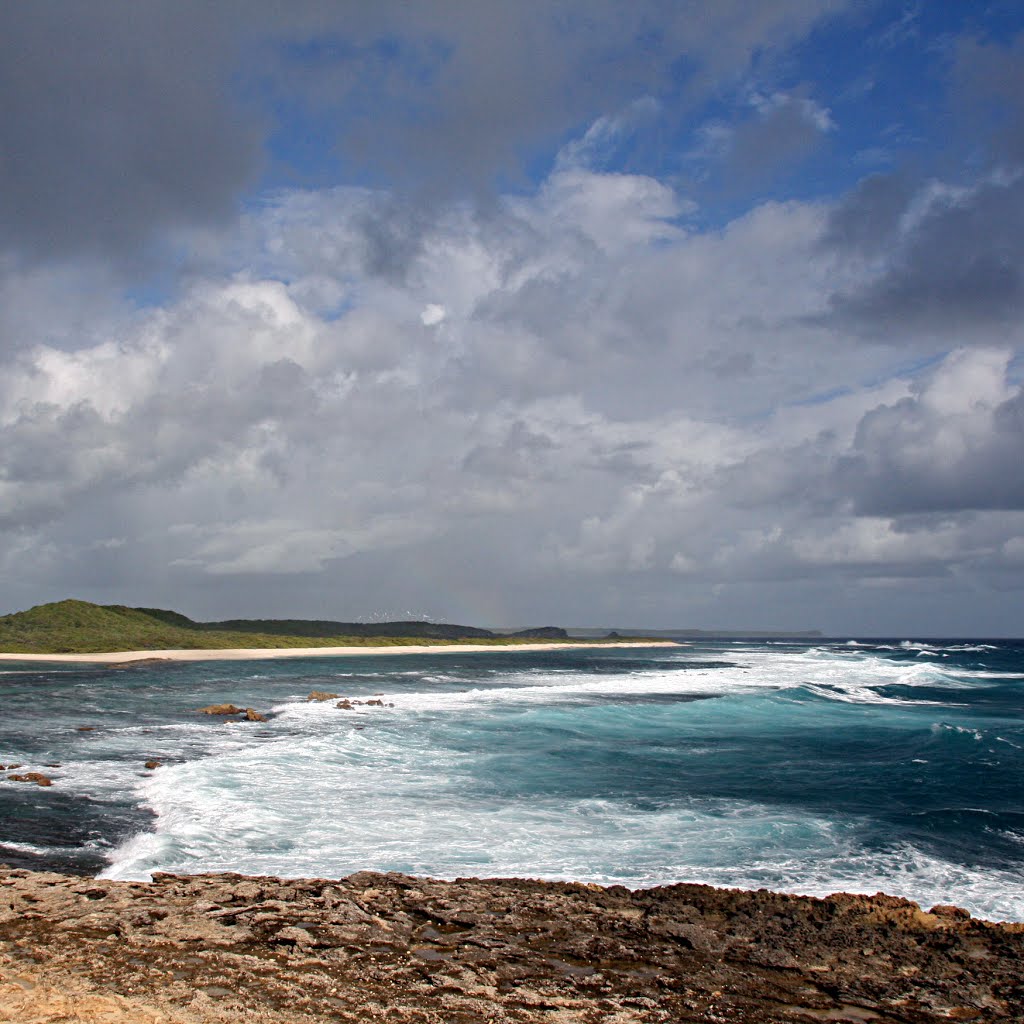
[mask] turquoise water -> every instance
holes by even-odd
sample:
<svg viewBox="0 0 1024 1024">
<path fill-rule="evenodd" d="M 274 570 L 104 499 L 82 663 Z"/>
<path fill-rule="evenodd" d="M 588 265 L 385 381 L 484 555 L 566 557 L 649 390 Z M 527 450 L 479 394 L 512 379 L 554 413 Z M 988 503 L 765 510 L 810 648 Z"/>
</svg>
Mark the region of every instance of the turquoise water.
<svg viewBox="0 0 1024 1024">
<path fill-rule="evenodd" d="M 48 789 L 0 780 L 0 862 L 143 879 L 155 871 L 210 871 L 335 876 L 366 868 L 423 874 L 568 878 L 641 887 L 683 880 L 809 893 L 882 890 L 930 904 L 955 902 L 991 919 L 1024 920 L 1024 647 L 1010 642 L 848 642 L 805 644 L 721 642 L 666 648 L 185 663 L 134 668 L 5 666 L 1 674 L 0 763 L 20 762 L 55 779 Z M 195 714 L 196 707 L 224 700 L 268 713 L 268 723 L 227 723 Z M 304 699 L 313 688 L 394 705 L 343 710 Z M 142 767 L 150 757 L 164 762 L 155 772 Z"/>
</svg>

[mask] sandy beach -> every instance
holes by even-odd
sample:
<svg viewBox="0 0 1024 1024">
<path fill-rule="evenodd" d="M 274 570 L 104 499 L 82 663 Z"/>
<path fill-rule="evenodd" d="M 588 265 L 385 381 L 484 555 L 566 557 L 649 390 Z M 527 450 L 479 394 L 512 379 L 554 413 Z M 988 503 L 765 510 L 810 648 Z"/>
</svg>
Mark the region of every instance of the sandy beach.
<svg viewBox="0 0 1024 1024">
<path fill-rule="evenodd" d="M 497 653 L 598 648 L 676 647 L 672 641 L 638 642 L 495 644 L 459 644 L 280 648 L 180 649 L 125 651 L 121 652 L 57 654 L 0 653 L 0 661 L 33 662 L 60 662 L 114 664 L 159 660 L 178 661 L 255 660 L 306 657 L 327 657 L 406 654 L 471 653 Z"/>
</svg>

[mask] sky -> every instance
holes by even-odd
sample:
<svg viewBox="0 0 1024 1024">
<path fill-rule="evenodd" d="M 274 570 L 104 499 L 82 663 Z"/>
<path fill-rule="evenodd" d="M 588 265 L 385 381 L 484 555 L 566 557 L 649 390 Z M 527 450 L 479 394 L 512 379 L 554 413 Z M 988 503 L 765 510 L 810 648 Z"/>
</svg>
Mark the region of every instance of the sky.
<svg viewBox="0 0 1024 1024">
<path fill-rule="evenodd" d="M 1024 10 L 1016 0 L 937 2 L 882 0 L 495 0 L 291 0 L 92 0 L 0 5 L 0 614 L 63 598 L 173 608 L 196 617 L 426 618 L 475 624 L 800 629 L 864 636 L 1024 636 Z"/>
</svg>

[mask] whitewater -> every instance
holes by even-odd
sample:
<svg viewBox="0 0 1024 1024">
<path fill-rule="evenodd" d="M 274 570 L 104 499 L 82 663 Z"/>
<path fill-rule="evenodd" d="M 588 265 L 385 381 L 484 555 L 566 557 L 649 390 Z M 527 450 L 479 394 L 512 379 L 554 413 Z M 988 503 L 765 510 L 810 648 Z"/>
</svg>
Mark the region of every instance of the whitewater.
<svg viewBox="0 0 1024 1024">
<path fill-rule="evenodd" d="M 366 868 L 446 878 L 516 876 L 647 887 L 681 881 L 809 894 L 883 891 L 929 905 L 954 903 L 988 919 L 1024 921 L 1024 645 L 1002 642 L 910 640 L 801 643 L 752 641 L 693 642 L 670 648 L 307 658 L 284 661 L 163 663 L 131 667 L 7 664 L 0 676 L 0 762 L 46 773 L 55 784 L 46 789 L 0 778 L 0 863 L 144 880 L 157 871 L 336 877 Z M 267 722 L 225 722 L 195 711 L 219 701 L 257 708 Z M 314 689 L 375 705 L 306 701 Z"/>
</svg>

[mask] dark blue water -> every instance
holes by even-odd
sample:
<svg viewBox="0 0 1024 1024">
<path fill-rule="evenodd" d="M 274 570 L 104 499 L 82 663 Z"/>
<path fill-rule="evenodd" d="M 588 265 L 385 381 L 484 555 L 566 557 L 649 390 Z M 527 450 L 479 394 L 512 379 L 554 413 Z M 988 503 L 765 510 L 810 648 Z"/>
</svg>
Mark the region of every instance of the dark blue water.
<svg viewBox="0 0 1024 1024">
<path fill-rule="evenodd" d="M 55 779 L 51 788 L 0 781 L 0 860 L 27 866 L 144 878 L 153 870 L 231 870 L 292 875 L 338 875 L 365 867 L 439 875 L 528 875 L 647 885 L 683 880 L 814 893 L 882 890 L 930 904 L 955 902 L 989 918 L 1024 920 L 1024 647 L 1013 642 L 724 643 L 662 648 L 194 663 L 123 669 L 5 666 L 0 682 L 5 712 L 0 728 L 0 763 L 18 761 Z M 269 714 L 268 723 L 226 723 L 195 714 L 199 706 L 223 700 Z M 303 699 L 314 688 L 395 705 L 344 710 Z M 141 766 L 150 757 L 164 762 L 155 772 Z"/>
</svg>

